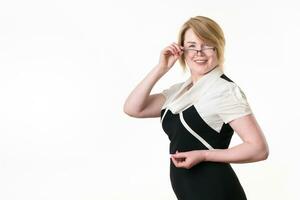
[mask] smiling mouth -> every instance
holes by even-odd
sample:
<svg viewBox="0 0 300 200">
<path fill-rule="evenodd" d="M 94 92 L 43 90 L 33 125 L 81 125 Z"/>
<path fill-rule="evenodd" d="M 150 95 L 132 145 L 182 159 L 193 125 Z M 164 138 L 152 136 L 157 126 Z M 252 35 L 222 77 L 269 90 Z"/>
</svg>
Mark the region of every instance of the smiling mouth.
<svg viewBox="0 0 300 200">
<path fill-rule="evenodd" d="M 203 64 L 207 62 L 207 60 L 197 60 L 193 61 L 199 64 Z"/>
</svg>

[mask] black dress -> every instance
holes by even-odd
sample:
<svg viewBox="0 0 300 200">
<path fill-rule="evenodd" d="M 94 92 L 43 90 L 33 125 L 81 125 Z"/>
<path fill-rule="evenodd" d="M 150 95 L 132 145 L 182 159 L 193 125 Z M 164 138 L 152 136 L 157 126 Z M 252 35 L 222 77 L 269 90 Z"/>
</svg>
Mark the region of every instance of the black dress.
<svg viewBox="0 0 300 200">
<path fill-rule="evenodd" d="M 166 97 L 166 101 L 161 110 L 161 120 L 163 129 L 170 140 L 170 154 L 174 154 L 177 150 L 180 152 L 195 150 L 226 149 L 229 145 L 234 131 L 228 123 L 232 120 L 252 113 L 244 94 L 238 86 L 222 73 L 224 72 L 218 67 L 217 67 L 201 78 L 188 91 L 184 91 L 191 82 L 191 77 L 186 82 L 173 85 L 169 89 L 162 91 Z M 189 169 L 177 168 L 170 158 L 170 178 L 173 190 L 179 200 L 245 200 L 246 196 L 242 187 L 235 173 L 229 163 L 213 162 L 202 162 Z"/>
</svg>

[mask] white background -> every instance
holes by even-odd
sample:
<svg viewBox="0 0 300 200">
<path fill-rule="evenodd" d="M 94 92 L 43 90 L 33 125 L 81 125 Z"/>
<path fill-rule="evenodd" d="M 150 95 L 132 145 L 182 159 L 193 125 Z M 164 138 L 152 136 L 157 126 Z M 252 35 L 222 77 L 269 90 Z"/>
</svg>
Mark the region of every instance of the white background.
<svg viewBox="0 0 300 200">
<path fill-rule="evenodd" d="M 265 200 L 300 199 L 299 188 L 299 118 L 299 46 L 300 42 L 299 7 L 293 1 L 219 1 L 138 1 L 54 0 L 50 1 L 30 0 L 0 0 L 0 200 L 39 200 L 43 199 L 67 200 L 113 200 L 118 199 L 141 200 L 169 200 L 176 199 L 171 187 L 169 176 L 168 138 L 161 128 L 159 119 L 137 119 L 126 116 L 123 112 L 123 104 L 128 94 L 135 86 L 157 63 L 161 49 L 176 40 L 180 26 L 192 16 L 201 15 L 207 16 L 217 21 L 224 30 L 227 42 L 226 47 L 225 73 L 243 89 L 260 125 L 264 131 L 270 147 L 270 155 L 267 161 L 248 164 L 233 164 L 234 168 L 250 200 Z M 189 74 L 183 74 L 177 62 L 171 71 L 157 83 L 153 92 L 159 92 L 177 82 L 185 81 Z M 231 146 L 240 143 L 239 137 L 234 136 Z"/>
</svg>

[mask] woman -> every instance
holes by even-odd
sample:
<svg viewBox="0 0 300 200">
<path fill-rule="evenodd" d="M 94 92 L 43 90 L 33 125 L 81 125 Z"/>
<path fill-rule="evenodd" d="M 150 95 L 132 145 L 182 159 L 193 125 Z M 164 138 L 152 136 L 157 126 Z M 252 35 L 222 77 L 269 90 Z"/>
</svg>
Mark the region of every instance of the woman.
<svg viewBox="0 0 300 200">
<path fill-rule="evenodd" d="M 229 163 L 246 163 L 264 160 L 268 157 L 268 146 L 264 136 L 252 112 L 245 96 L 241 89 L 223 73 L 224 50 L 225 40 L 222 30 L 218 24 L 207 17 L 198 16 L 188 20 L 181 28 L 178 43 L 173 43 L 161 51 L 159 62 L 152 70 L 137 86 L 128 97 L 124 105 L 124 112 L 133 117 L 143 118 L 150 117 L 161 117 L 162 127 L 170 139 L 170 176 L 172 187 L 178 199 L 183 200 L 242 200 L 247 198 L 236 175 Z M 175 84 L 158 94 L 150 94 L 153 87 L 160 78 L 167 73 L 178 59 L 183 68 L 188 67 L 191 75 L 189 79 L 184 82 Z M 243 143 L 228 149 L 233 132 L 237 132 Z"/>
</svg>

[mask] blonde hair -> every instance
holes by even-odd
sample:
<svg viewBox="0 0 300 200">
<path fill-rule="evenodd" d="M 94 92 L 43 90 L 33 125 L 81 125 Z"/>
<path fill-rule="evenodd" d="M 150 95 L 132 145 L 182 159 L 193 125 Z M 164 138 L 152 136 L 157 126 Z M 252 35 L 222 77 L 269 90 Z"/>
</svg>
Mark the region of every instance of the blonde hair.
<svg viewBox="0 0 300 200">
<path fill-rule="evenodd" d="M 218 63 L 219 66 L 223 67 L 224 59 L 225 41 L 224 34 L 221 28 L 216 22 L 211 19 L 207 17 L 201 16 L 197 16 L 191 18 L 183 24 L 179 33 L 178 42 L 179 45 L 183 46 L 184 44 L 184 38 L 185 34 L 188 29 L 192 29 L 195 34 L 202 40 L 210 45 L 214 46 L 216 48 Z M 186 65 L 184 57 L 184 54 L 182 54 L 179 59 L 179 62 L 183 69 L 186 69 Z"/>
</svg>

